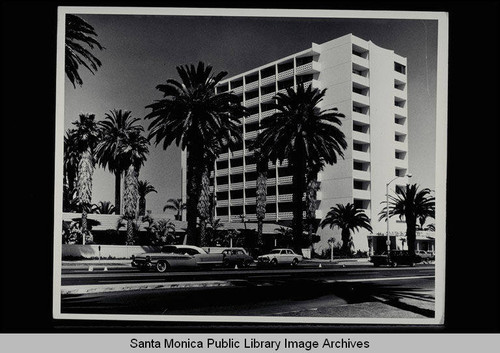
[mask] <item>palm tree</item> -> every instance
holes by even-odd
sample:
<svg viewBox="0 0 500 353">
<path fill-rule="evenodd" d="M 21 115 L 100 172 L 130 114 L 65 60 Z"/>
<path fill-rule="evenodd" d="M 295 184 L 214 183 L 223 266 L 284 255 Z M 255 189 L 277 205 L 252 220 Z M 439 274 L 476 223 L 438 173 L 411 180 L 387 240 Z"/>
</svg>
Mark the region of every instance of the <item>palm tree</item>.
<svg viewBox="0 0 500 353">
<path fill-rule="evenodd" d="M 344 135 L 336 125 L 341 125 L 340 117 L 345 117 L 334 108 L 322 110 L 317 107 L 325 95 L 326 89 L 320 90 L 309 86 L 306 90 L 301 83 L 295 92 L 293 88 L 288 88 L 285 93 L 279 93 L 275 96 L 276 102 L 273 107 L 278 110 L 273 116 L 262 121 L 262 131 L 257 138 L 257 144 L 261 146 L 261 152 L 271 161 L 288 159 L 290 165 L 293 169 L 293 182 L 294 186 L 293 197 L 294 208 L 293 213 L 293 226 L 295 247 L 299 249 L 303 245 L 303 209 L 302 200 L 305 189 L 305 178 L 308 164 L 312 161 L 318 163 L 322 160 L 326 164 L 333 164 L 337 162 L 337 156 L 343 157 L 343 151 L 347 146 Z"/>
<path fill-rule="evenodd" d="M 149 141 L 139 131 L 135 130 L 128 133 L 124 139 L 122 139 L 119 148 L 119 153 L 122 155 L 127 167 L 125 177 L 124 200 L 124 217 L 127 221 L 127 244 L 131 245 L 135 243 L 133 222 L 137 215 L 137 208 L 139 196 L 138 183 L 138 176 L 141 167 L 147 159 L 147 155 L 149 151 Z"/>
<path fill-rule="evenodd" d="M 121 210 L 121 178 L 122 174 L 126 168 L 127 161 L 123 160 L 123 156 L 119 152 L 119 148 L 122 139 L 126 138 L 131 132 L 136 131 L 140 132 L 144 130 L 142 126 L 138 124 L 140 118 L 132 118 L 130 111 L 113 110 L 105 115 L 105 120 L 98 123 L 102 131 L 102 139 L 96 148 L 96 157 L 98 162 L 101 167 L 106 168 L 115 175 L 115 210 L 116 214 L 120 214 Z"/>
<path fill-rule="evenodd" d="M 157 193 L 156 189 L 146 180 L 143 181 L 141 180 L 138 181 L 139 204 L 139 216 L 144 216 L 146 212 L 146 195 L 152 192 L 153 192 Z"/>
<path fill-rule="evenodd" d="M 323 169 L 324 165 L 323 161 L 317 162 L 313 161 L 309 161 L 307 169 L 306 184 L 305 207 L 306 205 L 306 222 L 308 230 L 308 241 L 311 245 L 313 241 L 313 233 L 315 225 L 316 214 L 317 206 L 317 193 L 320 188 L 320 182 L 318 182 L 318 173 Z"/>
<path fill-rule="evenodd" d="M 347 205 L 338 204 L 330 209 L 325 218 L 320 222 L 320 226 L 323 228 L 329 225 L 332 230 L 336 225 L 341 231 L 342 245 L 341 252 L 346 255 L 350 254 L 350 247 L 352 243 L 352 237 L 351 232 L 358 231 L 362 228 L 372 232 L 372 228 L 370 222 L 370 220 L 363 210 L 356 207 L 350 203 L 345 204 Z"/>
<path fill-rule="evenodd" d="M 115 212 L 115 208 L 111 203 L 110 201 L 101 201 L 96 205 L 97 204 L 92 205 L 92 209 L 90 210 L 94 213 L 99 214 L 112 214 Z"/>
<path fill-rule="evenodd" d="M 80 65 L 86 67 L 93 75 L 101 65 L 100 60 L 93 55 L 91 53 L 86 47 L 93 49 L 96 47 L 101 50 L 105 48 L 93 37 L 98 37 L 93 27 L 81 18 L 75 15 L 70 14 L 66 14 L 66 26 L 65 49 L 65 71 L 66 75 L 75 88 L 77 83 L 80 87 L 83 83 L 78 71 Z"/>
<path fill-rule="evenodd" d="M 64 139 L 64 159 L 63 163 L 64 177 L 63 206 L 63 212 L 70 212 L 74 210 L 75 193 L 76 189 L 75 187 L 78 170 L 78 166 L 81 154 L 78 148 L 78 141 L 76 137 L 76 130 L 72 129 L 68 129 L 65 134 Z"/>
<path fill-rule="evenodd" d="M 215 89 L 217 84 L 227 73 L 223 72 L 213 75 L 211 66 L 200 62 L 197 67 L 193 65 L 178 66 L 177 71 L 181 79 L 181 82 L 172 79 L 168 79 L 165 84 L 158 85 L 157 89 L 163 93 L 164 98 L 146 106 L 153 111 L 147 115 L 145 119 L 153 119 L 149 127 L 149 138 L 155 140 L 156 145 L 162 142 L 164 150 L 174 142 L 187 152 L 187 233 L 190 243 L 199 243 L 196 234 L 197 212 L 203 172 L 205 168 L 203 161 L 209 152 L 216 156 L 217 152 L 209 150 L 214 136 L 219 136 L 220 140 L 230 141 L 241 140 L 241 134 L 239 128 L 239 118 L 243 115 L 245 110 L 240 104 L 239 98 L 231 92 L 216 94 Z"/>
<path fill-rule="evenodd" d="M 176 228 L 172 221 L 164 219 L 159 220 L 154 222 L 151 226 L 151 230 L 155 235 L 155 243 L 161 245 L 168 244 L 172 244 L 175 240 L 175 236 L 174 236 Z"/>
<path fill-rule="evenodd" d="M 87 212 L 91 205 L 92 193 L 92 178 L 94 170 L 95 161 L 94 156 L 94 150 L 100 138 L 100 131 L 96 122 L 94 114 L 79 114 L 79 120 L 72 123 L 76 126 L 75 137 L 78 150 L 80 153 L 80 157 L 78 165 L 77 188 L 77 195 L 79 204 L 82 208 L 82 220 L 81 229 L 84 241 L 92 241 L 91 236 L 87 226 Z"/>
<path fill-rule="evenodd" d="M 256 148 L 254 154 L 256 161 L 257 178 L 256 183 L 256 207 L 257 229 L 257 245 L 262 247 L 263 243 L 263 222 L 265 218 L 266 211 L 267 197 L 267 182 L 268 160 L 260 153 L 260 149 Z"/>
<path fill-rule="evenodd" d="M 406 235 L 407 237 L 408 250 L 411 255 L 415 255 L 417 218 L 435 217 L 435 199 L 431 194 L 431 190 L 427 188 L 419 190 L 417 184 L 407 184 L 405 189 L 401 189 L 400 193 L 396 194 L 396 196 L 388 195 L 389 202 L 383 200 L 382 204 L 386 204 L 379 214 L 379 220 L 386 219 L 387 223 L 387 208 L 389 212 L 389 218 L 396 215 L 400 220 L 405 219 L 407 227 Z"/>
<path fill-rule="evenodd" d="M 177 199 L 169 199 L 166 204 L 163 208 L 163 213 L 167 210 L 171 210 L 175 212 L 175 220 L 180 221 L 182 221 L 182 211 L 186 208 L 186 204 L 182 202 L 181 198 Z"/>
</svg>

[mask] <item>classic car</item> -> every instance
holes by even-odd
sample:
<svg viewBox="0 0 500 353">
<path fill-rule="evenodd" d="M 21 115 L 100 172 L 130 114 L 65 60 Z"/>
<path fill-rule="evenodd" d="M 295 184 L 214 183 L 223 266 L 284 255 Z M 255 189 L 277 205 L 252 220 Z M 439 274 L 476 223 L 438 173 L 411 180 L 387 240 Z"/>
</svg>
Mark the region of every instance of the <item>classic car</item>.
<svg viewBox="0 0 500 353">
<path fill-rule="evenodd" d="M 185 268 L 208 267 L 212 267 L 216 265 L 222 265 L 224 256 L 222 253 L 208 253 L 203 249 L 199 247 L 187 245 L 168 245 L 162 247 L 160 252 L 152 253 L 144 253 L 132 255 L 132 266 L 144 271 L 148 271 L 149 269 L 153 269 L 161 273 L 165 272 L 172 268 Z"/>
<path fill-rule="evenodd" d="M 422 260 L 421 256 L 415 255 L 413 256 L 409 254 L 409 252 L 405 250 L 391 250 L 388 255 L 387 252 L 385 252 L 379 255 L 374 255 L 370 256 L 370 260 L 369 261 L 373 263 L 375 267 L 380 267 L 378 266 L 385 265 L 395 267 L 402 265 L 413 266 L 417 263 L 421 262 Z"/>
<path fill-rule="evenodd" d="M 233 267 L 237 265 L 241 267 L 247 267 L 254 263 L 253 257 L 249 255 L 245 249 L 240 247 L 211 247 L 207 248 L 203 248 L 209 253 L 221 253 L 224 255 L 223 262 L 224 267 Z"/>
<path fill-rule="evenodd" d="M 430 252 L 423 250 L 416 250 L 415 253 L 417 256 L 421 257 L 422 261 L 425 262 L 429 262 L 435 260 L 435 255 L 431 252 Z"/>
<path fill-rule="evenodd" d="M 298 254 L 294 253 L 294 251 L 290 249 L 272 249 L 268 254 L 262 255 L 257 258 L 257 264 L 261 266 L 264 265 L 268 265 L 289 264 L 295 266 L 303 260 L 303 256 Z"/>
</svg>

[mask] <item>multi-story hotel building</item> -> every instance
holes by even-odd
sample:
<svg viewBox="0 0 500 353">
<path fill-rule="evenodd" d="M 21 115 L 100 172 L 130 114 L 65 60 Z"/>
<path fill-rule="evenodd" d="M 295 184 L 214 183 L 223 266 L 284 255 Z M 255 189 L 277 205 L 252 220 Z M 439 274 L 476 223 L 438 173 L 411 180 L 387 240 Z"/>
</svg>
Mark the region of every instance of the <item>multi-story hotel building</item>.
<svg viewBox="0 0 500 353">
<path fill-rule="evenodd" d="M 248 142 L 256 138 L 262 120 L 270 118 L 274 114 L 271 104 L 274 95 L 301 83 L 328 90 L 319 108 L 326 109 L 335 107 L 345 115 L 341 128 L 348 144 L 343 157 L 337 164 L 325 167 L 318 177 L 322 187 L 317 195 L 319 203 L 316 217 L 321 220 L 333 205 L 352 203 L 364 210 L 372 220 L 373 234 L 386 233 L 386 222 L 378 222 L 378 215 L 382 208 L 386 193 L 386 184 L 396 178 L 391 185 L 391 189 L 408 182 L 404 178 L 408 169 L 408 139 L 406 58 L 397 55 L 391 50 L 382 48 L 372 43 L 349 34 L 322 44 L 312 43 L 310 48 L 224 80 L 217 87 L 218 92 L 231 91 L 241 97 L 242 104 L 249 109 L 250 115 L 240 120 L 244 141 L 237 149 L 221 154 L 215 164 L 212 181 L 216 197 L 215 217 L 224 222 L 241 222 L 243 215 L 250 222 L 256 221 L 256 165 L 253 151 L 248 149 Z M 269 163 L 266 215 L 265 221 L 276 223 L 292 219 L 292 172 L 286 160 L 282 164 Z M 327 240 L 333 236 L 340 239 L 338 229 L 320 228 L 317 233 L 321 238 L 320 247 L 327 245 Z M 367 231 L 363 230 L 353 236 L 356 249 L 368 250 Z M 392 232 L 405 230 L 404 223 L 392 218 L 389 225 Z"/>
</svg>

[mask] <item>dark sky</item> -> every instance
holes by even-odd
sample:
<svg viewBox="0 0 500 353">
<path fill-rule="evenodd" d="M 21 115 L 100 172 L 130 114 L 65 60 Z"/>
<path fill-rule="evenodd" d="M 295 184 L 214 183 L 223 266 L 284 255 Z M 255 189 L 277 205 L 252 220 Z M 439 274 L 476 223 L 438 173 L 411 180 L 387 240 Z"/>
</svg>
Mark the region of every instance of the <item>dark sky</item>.
<svg viewBox="0 0 500 353">
<path fill-rule="evenodd" d="M 107 50 L 95 53 L 103 63 L 95 77 L 82 71 L 83 87 L 74 89 L 66 79 L 64 103 L 64 129 L 72 127 L 71 122 L 76 120 L 79 113 L 93 113 L 102 120 L 105 113 L 113 109 L 131 110 L 134 117 L 143 118 L 149 111 L 145 106 L 162 97 L 154 87 L 170 78 L 178 78 L 175 66 L 202 61 L 211 64 L 216 72 L 227 71 L 229 76 L 235 75 L 310 47 L 312 42 L 319 44 L 349 33 L 366 40 L 370 40 L 380 47 L 391 49 L 408 59 L 409 164 L 409 171 L 414 175 L 411 181 L 433 189 L 435 185 L 435 155 L 437 20 L 364 19 L 265 17 L 174 16 L 158 15 L 150 16 L 99 14 L 81 14 L 94 27 L 99 36 L 99 41 Z M 148 160 L 141 171 L 140 179 L 149 180 L 159 192 L 148 195 L 148 209 L 160 214 L 167 199 L 180 196 L 180 150 L 173 145 L 166 151 L 152 145 Z M 113 191 L 114 179 L 110 173 L 97 168 L 95 173 L 93 202 L 114 200 Z"/>
</svg>

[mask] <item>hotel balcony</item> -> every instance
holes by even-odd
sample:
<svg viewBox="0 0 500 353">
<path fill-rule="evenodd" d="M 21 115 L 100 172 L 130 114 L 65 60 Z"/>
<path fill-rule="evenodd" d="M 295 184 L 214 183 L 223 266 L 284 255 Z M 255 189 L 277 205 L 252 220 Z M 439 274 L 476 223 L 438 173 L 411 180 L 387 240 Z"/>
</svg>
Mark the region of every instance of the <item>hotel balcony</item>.
<svg viewBox="0 0 500 353">
<path fill-rule="evenodd" d="M 230 220 L 232 222 L 241 222 L 242 220 L 240 216 L 241 215 L 231 215 Z"/>
<path fill-rule="evenodd" d="M 275 84 L 276 80 L 276 75 L 272 75 L 261 79 L 261 86 L 266 86 L 271 84 Z"/>
<path fill-rule="evenodd" d="M 369 116 L 368 114 L 364 114 L 353 111 L 352 114 L 352 119 L 355 121 L 362 122 L 360 123 L 368 124 L 370 123 Z"/>
<path fill-rule="evenodd" d="M 223 169 L 217 169 L 216 172 L 216 176 L 224 176 L 228 175 L 229 169 L 227 168 Z"/>
<path fill-rule="evenodd" d="M 278 185 L 289 185 L 293 183 L 293 176 L 286 176 L 284 177 L 279 177 L 278 180 Z"/>
<path fill-rule="evenodd" d="M 257 221 L 257 219 L 256 214 L 246 214 L 245 216 L 248 220 L 253 222 Z"/>
<path fill-rule="evenodd" d="M 245 205 L 255 205 L 256 203 L 256 197 L 247 197 L 245 200 Z M 267 199 L 268 201 L 268 198 Z"/>
<path fill-rule="evenodd" d="M 394 160 L 395 166 L 396 168 L 403 169 L 408 169 L 408 164 L 407 160 L 403 160 L 395 158 Z"/>
<path fill-rule="evenodd" d="M 221 185 L 217 185 L 216 190 L 217 192 L 228 191 L 229 189 L 229 185 L 227 184 L 223 184 Z"/>
<path fill-rule="evenodd" d="M 362 133 L 357 131 L 353 131 L 352 134 L 352 136 L 353 140 L 354 140 L 365 143 L 370 143 L 370 137 L 368 133 Z"/>
<path fill-rule="evenodd" d="M 395 133 L 396 132 L 403 134 L 407 134 L 407 125 L 394 124 Z"/>
<path fill-rule="evenodd" d="M 247 83 L 245 86 L 245 91 L 253 90 L 253 89 L 257 88 L 259 84 L 258 80 L 254 81 L 250 83 Z"/>
<path fill-rule="evenodd" d="M 394 141 L 395 150 L 397 151 L 401 151 L 406 152 L 408 151 L 408 144 L 405 140 L 405 142 L 398 141 Z"/>
<path fill-rule="evenodd" d="M 307 89 L 312 83 L 312 87 L 315 88 L 319 88 L 321 87 L 320 82 L 321 81 L 315 80 L 314 79 L 309 81 L 303 82 L 304 88 L 305 89 Z"/>
<path fill-rule="evenodd" d="M 401 115 L 399 116 L 407 117 L 407 111 L 406 107 L 394 106 L 394 111 L 396 115 Z"/>
<path fill-rule="evenodd" d="M 219 160 L 224 160 L 228 158 L 229 154 L 227 151 L 226 153 L 224 153 L 220 154 L 218 158 L 216 159 Z"/>
<path fill-rule="evenodd" d="M 237 167 L 231 167 L 230 170 L 230 174 L 239 174 L 243 173 L 244 169 L 244 167 L 243 166 L 239 166 Z"/>
<path fill-rule="evenodd" d="M 230 156 L 232 158 L 238 158 L 243 156 L 244 152 L 248 152 L 248 149 L 244 150 L 231 151 Z"/>
<path fill-rule="evenodd" d="M 399 72 L 395 71 L 394 72 L 394 78 L 398 81 L 405 83 L 407 83 L 407 79 L 406 75 L 405 75 Z"/>
<path fill-rule="evenodd" d="M 396 88 L 394 88 L 393 91 L 395 97 L 401 100 L 407 100 L 407 93 L 404 91 L 400 90 Z"/>
<path fill-rule="evenodd" d="M 278 73 L 278 80 L 281 80 L 292 77 L 293 75 L 293 68 L 292 68 L 285 71 Z"/>
<path fill-rule="evenodd" d="M 369 78 L 353 73 L 352 72 L 351 78 L 352 76 L 352 81 L 363 86 L 369 87 Z"/>
<path fill-rule="evenodd" d="M 243 134 L 245 135 L 245 140 L 253 139 L 257 137 L 258 133 L 258 130 L 257 130 Z"/>
<path fill-rule="evenodd" d="M 229 206 L 229 200 L 217 200 L 217 202 L 216 206 L 219 207 L 225 207 Z"/>
<path fill-rule="evenodd" d="M 243 90 L 243 86 L 238 86 L 240 87 L 233 88 L 231 89 L 233 93 L 237 95 L 242 94 Z"/>
<path fill-rule="evenodd" d="M 276 213 L 272 212 L 274 213 L 269 212 L 267 213 L 266 211 L 265 217 L 264 219 L 268 221 L 276 221 Z"/>
<path fill-rule="evenodd" d="M 256 188 L 256 180 L 251 180 L 253 181 L 248 180 L 245 182 L 245 186 L 248 190 L 248 188 Z M 268 185 L 270 185 L 269 183 L 269 179 L 268 181 Z"/>
<path fill-rule="evenodd" d="M 238 198 L 240 199 L 231 199 L 231 206 L 242 206 L 244 203 L 244 199 L 242 198 Z"/>
<path fill-rule="evenodd" d="M 217 216 L 218 220 L 219 218 L 221 222 L 228 222 L 229 220 L 229 216 Z"/>
<path fill-rule="evenodd" d="M 265 111 L 261 113 L 261 119 L 263 119 L 273 115 L 276 111 L 275 109 L 272 109 Z"/>
<path fill-rule="evenodd" d="M 352 175 L 354 180 L 355 179 L 356 179 L 364 181 L 371 181 L 371 175 L 369 171 L 365 171 L 357 170 L 353 169 Z"/>
<path fill-rule="evenodd" d="M 293 219 L 293 212 L 279 212 L 278 215 L 278 219 L 281 220 L 289 220 Z"/>
<path fill-rule="evenodd" d="M 272 92 L 261 96 L 260 102 L 270 102 L 275 95 L 276 93 L 274 92 Z"/>
<path fill-rule="evenodd" d="M 284 194 L 282 195 L 278 195 L 278 202 L 292 202 L 293 198 L 293 194 Z"/>
<path fill-rule="evenodd" d="M 369 190 L 353 189 L 353 198 L 358 199 L 366 200 L 370 200 L 371 194 Z"/>
<path fill-rule="evenodd" d="M 367 96 L 357 93 L 353 92 L 352 95 L 352 97 L 353 101 L 357 102 L 363 104 L 361 105 L 369 106 L 370 103 L 369 96 Z"/>
<path fill-rule="evenodd" d="M 370 154 L 367 152 L 366 152 L 354 150 L 352 152 L 352 156 L 353 160 L 363 162 L 370 162 Z"/>
<path fill-rule="evenodd" d="M 236 183 L 231 183 L 230 188 L 232 190 L 239 190 L 243 189 L 244 185 L 243 182 L 240 182 Z"/>
<path fill-rule="evenodd" d="M 256 122 L 260 119 L 259 118 L 258 112 L 257 114 L 253 114 L 245 118 L 245 123 L 248 124 Z"/>
<path fill-rule="evenodd" d="M 256 97 L 245 101 L 245 107 L 250 107 L 258 104 L 259 102 L 259 97 Z"/>
<path fill-rule="evenodd" d="M 256 171 L 256 164 L 248 164 L 250 165 L 246 165 L 245 168 L 245 172 L 249 172 Z"/>
<path fill-rule="evenodd" d="M 366 69 L 370 69 L 368 68 L 370 67 L 369 60 L 367 59 L 356 55 L 352 55 L 352 61 L 353 63 Z"/>
<path fill-rule="evenodd" d="M 300 66 L 296 67 L 296 75 L 310 74 L 320 72 L 321 68 L 321 64 L 317 62 L 313 61 L 308 63 L 307 63 Z"/>
</svg>

